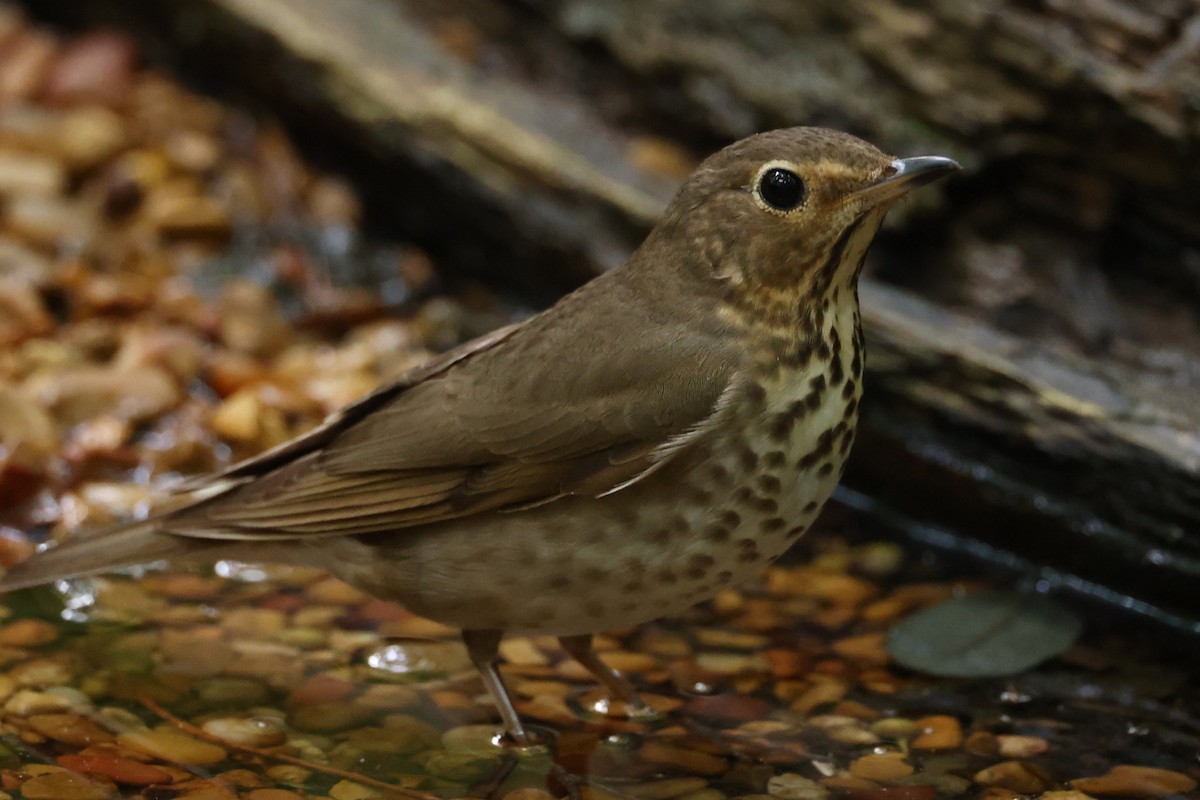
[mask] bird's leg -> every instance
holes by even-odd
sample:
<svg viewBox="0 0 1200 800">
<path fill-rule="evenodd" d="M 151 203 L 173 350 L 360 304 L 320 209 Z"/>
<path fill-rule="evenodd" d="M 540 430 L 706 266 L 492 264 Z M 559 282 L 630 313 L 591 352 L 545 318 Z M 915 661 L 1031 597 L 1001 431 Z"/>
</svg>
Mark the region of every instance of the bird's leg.
<svg viewBox="0 0 1200 800">
<path fill-rule="evenodd" d="M 620 672 L 606 664 L 598 655 L 593 646 L 593 638 L 591 634 L 558 637 L 560 644 L 565 651 L 605 685 L 616 698 L 626 704 L 630 712 L 638 714 L 649 710 L 647 706 L 632 685 Z"/>
<path fill-rule="evenodd" d="M 501 716 L 507 732 L 515 744 L 527 747 L 535 742 L 525 729 L 514 707 L 510 696 L 498 669 L 498 649 L 503 633 L 498 630 L 464 630 L 461 634 L 470 659 L 480 674 L 486 688 Z"/>
</svg>

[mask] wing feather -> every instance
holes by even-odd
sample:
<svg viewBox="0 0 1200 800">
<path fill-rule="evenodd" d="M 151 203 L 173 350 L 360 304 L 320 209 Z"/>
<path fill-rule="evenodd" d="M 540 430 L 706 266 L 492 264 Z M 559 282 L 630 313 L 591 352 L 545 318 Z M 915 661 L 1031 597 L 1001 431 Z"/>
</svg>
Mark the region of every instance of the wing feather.
<svg viewBox="0 0 1200 800">
<path fill-rule="evenodd" d="M 656 303 L 650 290 L 615 283 L 603 276 L 541 315 L 467 345 L 343 410 L 310 434 L 226 471 L 231 489 L 173 514 L 165 527 L 176 534 L 200 537 L 263 539 L 395 531 L 495 511 L 519 512 L 573 494 L 609 496 L 655 472 L 674 456 L 716 428 L 740 373 L 741 353 L 726 327 L 698 325 L 693 310 Z M 587 303 L 588 325 L 578 324 L 578 305 Z M 610 335 L 629 327 L 642 332 L 636 336 Z"/>
</svg>

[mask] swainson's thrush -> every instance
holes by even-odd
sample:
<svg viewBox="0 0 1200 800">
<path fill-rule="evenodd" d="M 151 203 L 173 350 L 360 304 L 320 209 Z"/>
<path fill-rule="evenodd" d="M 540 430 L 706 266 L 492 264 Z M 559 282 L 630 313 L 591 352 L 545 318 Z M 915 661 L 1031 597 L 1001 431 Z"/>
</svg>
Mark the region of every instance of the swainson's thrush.
<svg viewBox="0 0 1200 800">
<path fill-rule="evenodd" d="M 496 669 L 498 642 L 505 631 L 552 634 L 620 698 L 638 705 L 630 684 L 596 657 L 591 634 L 676 613 L 755 573 L 785 550 L 812 522 L 838 481 L 854 437 L 864 361 L 856 285 L 865 254 L 888 208 L 907 191 L 958 168 L 952 160 L 936 157 L 895 159 L 847 133 L 798 127 L 748 137 L 711 156 L 690 176 L 646 240 L 624 266 L 600 276 L 541 314 L 463 345 L 330 417 L 320 428 L 207 480 L 191 503 L 130 526 L 71 538 L 9 571 L 0 590 L 165 558 L 275 560 L 321 566 L 350 583 L 463 631 L 466 645 L 514 740 L 528 741 Z"/>
</svg>

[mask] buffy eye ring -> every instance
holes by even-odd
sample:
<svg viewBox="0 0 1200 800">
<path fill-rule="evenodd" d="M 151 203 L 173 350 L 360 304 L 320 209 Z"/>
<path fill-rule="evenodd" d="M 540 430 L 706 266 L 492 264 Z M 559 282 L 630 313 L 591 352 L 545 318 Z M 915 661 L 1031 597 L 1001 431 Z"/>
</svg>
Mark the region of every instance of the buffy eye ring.
<svg viewBox="0 0 1200 800">
<path fill-rule="evenodd" d="M 803 180 L 793 171 L 780 167 L 772 167 L 764 172 L 759 179 L 758 188 L 759 195 L 766 204 L 779 211 L 789 211 L 797 207 L 803 201 L 805 194 L 805 186 Z"/>
</svg>

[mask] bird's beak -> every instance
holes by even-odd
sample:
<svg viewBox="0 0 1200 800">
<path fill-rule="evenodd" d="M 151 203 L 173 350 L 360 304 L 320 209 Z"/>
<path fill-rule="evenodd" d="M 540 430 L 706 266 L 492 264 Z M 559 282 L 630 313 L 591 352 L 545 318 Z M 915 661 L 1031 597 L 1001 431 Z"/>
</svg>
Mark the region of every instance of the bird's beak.
<svg viewBox="0 0 1200 800">
<path fill-rule="evenodd" d="M 925 156 L 893 160 L 881 178 L 872 184 L 849 195 L 846 200 L 861 200 L 865 206 L 871 207 L 898 199 L 912 189 L 928 184 L 950 173 L 961 169 L 960 165 L 952 159 L 938 156 Z"/>
</svg>

